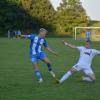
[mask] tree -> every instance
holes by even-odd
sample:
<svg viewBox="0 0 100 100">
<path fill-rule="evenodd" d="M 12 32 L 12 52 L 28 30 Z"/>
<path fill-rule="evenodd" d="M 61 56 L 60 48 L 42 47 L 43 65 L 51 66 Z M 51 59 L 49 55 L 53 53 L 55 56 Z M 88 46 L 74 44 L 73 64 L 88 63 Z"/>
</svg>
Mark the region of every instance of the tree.
<svg viewBox="0 0 100 100">
<path fill-rule="evenodd" d="M 57 31 L 63 35 L 66 35 L 64 34 L 69 35 L 71 34 L 72 36 L 73 32 L 73 27 L 78 26 L 87 26 L 88 22 L 88 18 L 84 9 L 82 6 L 81 2 L 79 1 L 81 0 L 62 0 L 62 4 L 61 2 L 59 9 L 58 7 L 57 16 L 57 21 L 56 28 L 57 26 Z"/>
<path fill-rule="evenodd" d="M 8 29 L 13 30 L 20 29 L 26 31 L 26 30 L 33 31 L 37 31 L 40 27 L 44 27 L 50 29 L 52 29 L 52 25 L 54 13 L 55 12 L 50 2 L 48 1 L 50 0 L 0 0 L 0 23 L 3 23 L 1 24 L 0 25 L 0 31 L 5 31 L 10 30 Z M 0 33 L 4 33 L 2 32 L 0 32 Z"/>
<path fill-rule="evenodd" d="M 32 24 L 30 24 L 33 20 L 31 16 L 31 15 L 28 14 L 20 5 L 20 0 L 0 0 L 0 16 L 1 14 L 0 19 L 0 23 L 3 23 L 1 24 L 0 25 L 0 30 L 2 31 L 6 31 L 6 33 L 8 29 L 11 30 L 22 29 L 20 30 L 24 29 L 27 29 L 32 26 L 30 25 Z"/>
<path fill-rule="evenodd" d="M 22 4 L 22 7 L 26 10 L 27 10 L 30 15 L 34 18 L 34 17 L 38 19 L 36 20 L 37 19 L 32 19 L 36 21 L 34 24 L 36 24 L 34 25 L 38 27 L 36 28 L 45 27 L 49 27 L 47 26 L 51 27 L 52 25 L 53 20 L 55 11 L 51 4 L 49 0 L 21 0 Z"/>
</svg>

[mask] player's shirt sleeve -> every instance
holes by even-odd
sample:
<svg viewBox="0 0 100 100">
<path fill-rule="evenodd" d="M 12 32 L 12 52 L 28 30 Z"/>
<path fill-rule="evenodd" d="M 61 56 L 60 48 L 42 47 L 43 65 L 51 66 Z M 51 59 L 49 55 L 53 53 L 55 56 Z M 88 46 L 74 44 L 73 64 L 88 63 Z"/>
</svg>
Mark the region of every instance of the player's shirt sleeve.
<svg viewBox="0 0 100 100">
<path fill-rule="evenodd" d="M 83 51 L 81 50 L 85 47 L 81 46 L 77 46 L 76 48 L 80 51 Z"/>
<path fill-rule="evenodd" d="M 95 55 L 100 55 L 100 51 L 95 49 L 93 49 L 94 56 Z"/>
<path fill-rule="evenodd" d="M 46 47 L 48 47 L 48 44 L 46 40 L 44 40 L 43 46 Z"/>
<path fill-rule="evenodd" d="M 35 35 L 33 34 L 29 34 L 31 35 L 27 35 L 26 37 L 31 40 L 32 39 L 34 39 Z"/>
</svg>

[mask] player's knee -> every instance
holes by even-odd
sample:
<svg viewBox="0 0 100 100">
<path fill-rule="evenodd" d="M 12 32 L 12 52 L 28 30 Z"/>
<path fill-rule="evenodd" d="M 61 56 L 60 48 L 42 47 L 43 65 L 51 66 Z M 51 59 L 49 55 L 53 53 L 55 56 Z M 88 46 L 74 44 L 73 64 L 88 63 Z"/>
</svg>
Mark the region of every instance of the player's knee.
<svg viewBox="0 0 100 100">
<path fill-rule="evenodd" d="M 35 69 L 38 69 L 38 67 L 37 63 L 32 63 Z"/>
<path fill-rule="evenodd" d="M 51 64 L 51 61 L 48 59 L 47 63 Z"/>
<path fill-rule="evenodd" d="M 96 81 L 96 77 L 94 77 L 90 78 L 94 81 Z"/>
<path fill-rule="evenodd" d="M 93 81 L 96 81 L 96 78 L 94 78 Z"/>
<path fill-rule="evenodd" d="M 47 62 L 46 60 L 46 63 L 47 65 L 52 63 L 48 60 Z"/>
<path fill-rule="evenodd" d="M 51 64 L 51 61 L 47 58 L 43 59 L 43 61 L 47 64 Z"/>
<path fill-rule="evenodd" d="M 95 75 L 91 75 L 91 77 L 90 77 L 92 81 L 96 81 L 96 76 Z"/>
</svg>

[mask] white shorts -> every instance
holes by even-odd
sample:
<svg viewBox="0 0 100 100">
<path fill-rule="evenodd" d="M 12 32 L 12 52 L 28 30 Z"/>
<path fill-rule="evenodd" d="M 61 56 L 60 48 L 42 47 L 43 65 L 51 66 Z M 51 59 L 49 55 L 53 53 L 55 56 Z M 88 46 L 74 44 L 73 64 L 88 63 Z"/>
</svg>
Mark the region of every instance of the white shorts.
<svg viewBox="0 0 100 100">
<path fill-rule="evenodd" d="M 72 67 L 78 71 L 82 71 L 87 75 L 94 74 L 94 73 L 91 67 L 87 66 L 84 66 L 80 64 L 77 64 Z"/>
</svg>

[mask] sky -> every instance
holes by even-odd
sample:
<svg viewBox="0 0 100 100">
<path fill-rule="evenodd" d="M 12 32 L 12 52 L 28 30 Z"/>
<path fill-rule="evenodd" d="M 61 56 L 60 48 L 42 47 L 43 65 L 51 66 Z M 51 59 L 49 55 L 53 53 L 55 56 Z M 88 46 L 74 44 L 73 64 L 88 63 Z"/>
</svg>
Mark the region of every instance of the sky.
<svg viewBox="0 0 100 100">
<path fill-rule="evenodd" d="M 86 11 L 87 15 L 90 16 L 91 19 L 94 20 L 100 21 L 100 0 L 81 0 L 83 6 Z M 58 7 L 61 1 L 62 0 L 51 0 L 52 3 L 55 9 Z"/>
</svg>

